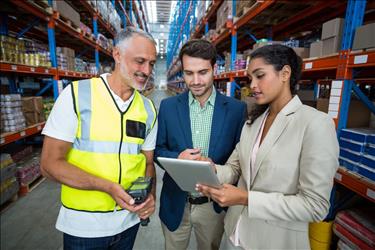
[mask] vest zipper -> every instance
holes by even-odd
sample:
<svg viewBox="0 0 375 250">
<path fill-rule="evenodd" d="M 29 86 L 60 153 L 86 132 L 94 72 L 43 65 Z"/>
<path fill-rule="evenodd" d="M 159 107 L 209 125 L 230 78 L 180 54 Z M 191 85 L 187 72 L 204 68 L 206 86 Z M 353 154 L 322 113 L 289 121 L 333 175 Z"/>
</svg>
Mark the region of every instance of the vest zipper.
<svg viewBox="0 0 375 250">
<path fill-rule="evenodd" d="M 120 143 L 118 156 L 119 160 L 119 178 L 118 183 L 121 184 L 122 170 L 121 157 L 121 153 L 123 138 L 124 128 L 124 124 L 123 119 L 124 121 L 124 116 L 125 112 L 123 113 L 121 113 L 121 132 Z"/>
</svg>

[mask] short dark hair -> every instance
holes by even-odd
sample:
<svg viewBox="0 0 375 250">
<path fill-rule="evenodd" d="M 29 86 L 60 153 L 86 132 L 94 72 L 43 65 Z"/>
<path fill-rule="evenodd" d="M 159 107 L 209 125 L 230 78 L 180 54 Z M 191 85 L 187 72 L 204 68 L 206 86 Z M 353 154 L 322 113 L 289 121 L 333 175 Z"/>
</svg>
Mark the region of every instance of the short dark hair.
<svg viewBox="0 0 375 250">
<path fill-rule="evenodd" d="M 216 62 L 217 52 L 215 46 L 210 42 L 206 40 L 202 39 L 192 39 L 184 44 L 181 49 L 179 54 L 179 58 L 181 62 L 181 63 L 183 67 L 183 64 L 182 59 L 184 55 L 186 55 L 207 60 L 210 60 L 212 67 L 214 66 Z"/>
</svg>

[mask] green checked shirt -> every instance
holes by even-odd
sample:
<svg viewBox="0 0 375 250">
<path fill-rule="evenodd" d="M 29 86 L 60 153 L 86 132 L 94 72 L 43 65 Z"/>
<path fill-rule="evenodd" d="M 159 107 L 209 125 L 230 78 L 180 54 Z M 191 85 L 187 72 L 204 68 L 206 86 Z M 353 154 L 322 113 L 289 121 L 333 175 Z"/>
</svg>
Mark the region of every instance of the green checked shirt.
<svg viewBox="0 0 375 250">
<path fill-rule="evenodd" d="M 201 155 L 207 157 L 208 157 L 212 120 L 216 95 L 216 91 L 214 86 L 211 95 L 202 108 L 199 102 L 193 96 L 189 90 L 189 104 L 191 127 L 193 147 L 201 149 Z"/>
</svg>

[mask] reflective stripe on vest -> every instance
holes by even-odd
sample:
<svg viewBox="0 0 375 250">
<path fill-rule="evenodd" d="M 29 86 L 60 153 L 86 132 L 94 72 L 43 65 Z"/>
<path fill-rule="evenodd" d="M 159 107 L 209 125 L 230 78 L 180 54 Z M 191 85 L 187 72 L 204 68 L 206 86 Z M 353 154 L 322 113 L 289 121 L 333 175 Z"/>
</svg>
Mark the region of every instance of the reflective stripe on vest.
<svg viewBox="0 0 375 250">
<path fill-rule="evenodd" d="M 72 83 L 78 122 L 77 135 L 72 147 L 67 156 L 67 161 L 72 164 L 91 174 L 111 181 L 120 183 L 124 189 L 128 188 L 135 179 L 140 176 L 144 176 L 146 165 L 146 158 L 141 152 L 141 147 L 146 136 L 154 125 L 156 118 L 156 111 L 151 101 L 141 95 L 135 90 L 134 97 L 126 112 L 120 112 L 114 99 L 104 82 L 99 78 L 93 78 L 91 79 Z M 62 190 L 61 197 L 63 205 L 68 208 L 82 211 L 97 212 L 110 212 L 116 209 L 116 203 L 109 194 L 100 191 L 80 190 L 62 184 Z M 127 132 L 127 126 L 133 130 Z M 141 133 L 145 125 L 145 134 Z M 133 124 L 132 128 L 129 124 Z"/>
</svg>

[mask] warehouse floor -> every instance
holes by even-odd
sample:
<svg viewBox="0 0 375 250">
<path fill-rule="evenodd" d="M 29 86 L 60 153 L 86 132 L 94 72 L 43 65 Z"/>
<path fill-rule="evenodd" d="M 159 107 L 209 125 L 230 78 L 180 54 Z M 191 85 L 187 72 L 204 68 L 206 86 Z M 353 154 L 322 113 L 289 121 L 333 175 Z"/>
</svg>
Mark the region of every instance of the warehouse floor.
<svg viewBox="0 0 375 250">
<path fill-rule="evenodd" d="M 49 180 L 45 180 L 31 192 L 10 205 L 1 215 L 1 249 L 4 250 L 12 249 L 16 250 L 31 249 L 45 250 L 59 249 L 63 249 L 62 238 L 62 233 L 54 228 L 60 205 L 60 185 Z M 145 228 L 141 227 L 138 233 L 134 248 L 135 250 L 164 249 L 164 238 L 161 230 L 160 221 L 158 217 L 159 199 L 157 199 L 157 210 L 151 218 L 151 223 Z M 148 96 L 153 100 L 158 109 L 161 99 L 168 97 L 167 92 L 160 90 L 156 90 Z M 160 193 L 162 181 L 163 170 L 157 167 L 157 196 L 160 197 Z M 196 249 L 194 234 L 192 238 L 189 249 Z"/>
</svg>

